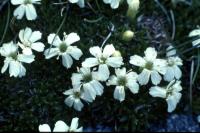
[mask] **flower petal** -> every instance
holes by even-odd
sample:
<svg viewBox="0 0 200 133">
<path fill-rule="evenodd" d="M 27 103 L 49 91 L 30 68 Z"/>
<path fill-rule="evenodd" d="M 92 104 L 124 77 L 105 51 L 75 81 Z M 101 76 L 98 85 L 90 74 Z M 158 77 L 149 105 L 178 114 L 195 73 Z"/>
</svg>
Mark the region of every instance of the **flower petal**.
<svg viewBox="0 0 200 133">
<path fill-rule="evenodd" d="M 113 45 L 111 43 L 110 45 L 106 45 L 103 51 L 103 57 L 107 57 L 106 58 L 111 56 L 111 54 L 112 56 L 115 51 L 115 49 Z"/>
<path fill-rule="evenodd" d="M 71 57 L 67 54 L 63 55 L 62 56 L 62 64 L 67 68 L 71 68 L 71 67 L 73 63 L 73 61 Z"/>
<path fill-rule="evenodd" d="M 108 59 L 107 57 L 106 64 L 108 65 L 115 68 L 119 67 L 124 64 L 123 62 L 123 58 L 121 57 L 109 57 Z"/>
<path fill-rule="evenodd" d="M 162 78 L 157 71 L 152 71 L 151 74 L 151 80 L 154 85 L 157 85 L 161 82 Z"/>
<path fill-rule="evenodd" d="M 69 33 L 71 34 L 67 35 L 65 41 L 67 45 L 70 45 L 80 40 L 80 38 L 77 33 Z"/>
<path fill-rule="evenodd" d="M 32 4 L 27 4 L 25 8 L 27 9 L 25 9 L 26 11 L 26 18 L 29 20 L 35 20 L 37 16 L 37 14 L 35 8 Z"/>
<path fill-rule="evenodd" d="M 69 129 L 68 125 L 67 125 L 62 121 L 60 120 L 55 123 L 55 128 L 54 126 L 53 132 L 67 132 Z"/>
<path fill-rule="evenodd" d="M 21 5 L 15 9 L 13 15 L 18 19 L 22 19 L 23 15 L 24 16 L 26 8 L 24 5 Z"/>
<path fill-rule="evenodd" d="M 43 125 L 39 125 L 39 132 L 51 132 L 50 126 L 47 124 L 41 124 Z"/>
<path fill-rule="evenodd" d="M 125 97 L 125 91 L 123 86 L 116 86 L 115 90 L 114 91 L 114 98 L 120 101 L 120 102 L 124 101 Z"/>
<path fill-rule="evenodd" d="M 146 61 L 141 57 L 137 55 L 132 56 L 130 58 L 130 62 L 129 60 L 130 64 L 136 65 L 134 66 L 144 67 L 146 63 Z"/>
<path fill-rule="evenodd" d="M 146 85 L 149 81 L 149 80 L 151 73 L 149 70 L 145 69 L 141 72 L 143 73 L 140 73 L 138 77 L 138 82 L 139 80 L 140 85 Z"/>
<path fill-rule="evenodd" d="M 87 58 L 83 63 L 82 61 L 82 66 L 85 67 L 93 67 L 99 64 L 98 60 L 95 58 Z"/>
<path fill-rule="evenodd" d="M 152 97 L 155 97 L 166 98 L 167 94 L 167 93 L 166 89 L 156 86 L 152 87 L 151 86 L 149 93 Z"/>
</svg>

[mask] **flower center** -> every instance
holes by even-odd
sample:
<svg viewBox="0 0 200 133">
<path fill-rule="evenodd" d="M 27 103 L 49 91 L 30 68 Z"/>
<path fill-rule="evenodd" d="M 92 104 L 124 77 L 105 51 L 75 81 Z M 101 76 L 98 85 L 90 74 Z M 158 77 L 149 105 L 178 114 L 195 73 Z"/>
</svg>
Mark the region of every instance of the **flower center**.
<svg viewBox="0 0 200 133">
<path fill-rule="evenodd" d="M 62 53 L 66 52 L 67 48 L 66 42 L 65 44 L 64 42 L 60 44 L 59 47 L 60 52 Z"/>
<path fill-rule="evenodd" d="M 15 60 L 17 60 L 17 52 L 14 52 L 10 54 L 9 57 L 10 57 Z"/>
<path fill-rule="evenodd" d="M 24 2 L 25 6 L 27 4 L 31 4 L 33 2 L 30 0 L 25 0 Z"/>
<path fill-rule="evenodd" d="M 117 82 L 118 84 L 118 85 L 122 86 L 126 86 L 127 82 L 127 81 L 126 77 L 119 77 Z"/>
<path fill-rule="evenodd" d="M 80 92 L 74 92 L 74 97 L 76 98 L 80 98 Z"/>
<path fill-rule="evenodd" d="M 107 59 L 108 58 L 106 58 L 102 56 L 103 57 L 99 58 L 99 63 L 101 64 L 105 64 Z"/>
<path fill-rule="evenodd" d="M 168 61 L 168 66 L 174 66 L 175 64 L 175 62 L 173 61 Z"/>
<path fill-rule="evenodd" d="M 152 62 L 148 62 L 145 64 L 145 68 L 149 70 L 152 70 L 153 68 L 153 63 Z"/>
<path fill-rule="evenodd" d="M 83 76 L 83 81 L 86 83 L 90 82 L 91 80 L 92 82 L 92 75 L 91 74 L 87 74 Z"/>
</svg>

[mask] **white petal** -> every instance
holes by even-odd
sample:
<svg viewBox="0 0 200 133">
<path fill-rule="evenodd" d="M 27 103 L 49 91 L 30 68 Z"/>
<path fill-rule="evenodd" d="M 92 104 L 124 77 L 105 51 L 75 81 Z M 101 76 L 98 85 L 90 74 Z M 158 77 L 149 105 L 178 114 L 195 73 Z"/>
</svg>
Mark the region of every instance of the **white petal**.
<svg viewBox="0 0 200 133">
<path fill-rule="evenodd" d="M 77 73 L 73 73 L 71 78 L 72 82 L 72 83 L 73 86 L 77 86 L 81 84 L 83 82 L 81 81 L 83 78 L 82 74 Z"/>
<path fill-rule="evenodd" d="M 70 45 L 80 40 L 80 38 L 77 33 L 71 33 L 68 35 L 67 36 L 65 40 L 66 44 L 69 45 Z"/>
<path fill-rule="evenodd" d="M 71 67 L 73 63 L 73 61 L 71 57 L 67 54 L 63 55 L 62 56 L 62 64 L 67 68 L 71 68 Z"/>
<path fill-rule="evenodd" d="M 77 4 L 78 4 L 80 8 L 84 8 L 85 6 L 85 1 L 83 0 L 79 0 Z"/>
<path fill-rule="evenodd" d="M 24 31 L 23 38 L 25 42 L 24 43 L 30 42 L 29 41 L 29 40 L 32 34 L 32 29 L 28 27 L 26 27 Z"/>
<path fill-rule="evenodd" d="M 79 118 L 75 117 L 77 118 L 73 118 L 71 122 L 70 131 L 75 131 L 78 127 L 78 122 Z"/>
<path fill-rule="evenodd" d="M 25 3 L 24 2 L 24 0 L 11 0 L 11 2 L 13 5 L 17 5 Z"/>
<path fill-rule="evenodd" d="M 117 9 L 119 6 L 119 2 L 121 1 L 117 0 L 113 0 L 111 3 L 112 10 L 113 9 Z"/>
<path fill-rule="evenodd" d="M 63 43 L 62 42 L 59 37 L 58 35 L 57 37 L 57 35 L 53 33 L 49 35 L 48 38 L 48 43 L 53 45 L 54 46 L 58 47 L 59 45 L 59 44 Z"/>
<path fill-rule="evenodd" d="M 151 76 L 151 80 L 154 85 L 157 85 L 161 82 L 162 78 L 157 71 L 152 71 Z"/>
<path fill-rule="evenodd" d="M 83 63 L 82 61 L 82 66 L 85 67 L 93 67 L 99 64 L 98 60 L 95 58 L 87 58 Z"/>
<path fill-rule="evenodd" d="M 122 77 L 126 76 L 126 68 L 121 68 L 123 69 L 115 69 L 115 73 L 117 76 L 118 77 Z"/>
<path fill-rule="evenodd" d="M 29 47 L 28 47 L 21 48 L 24 50 L 22 51 L 24 55 L 32 55 L 33 54 L 31 48 Z"/>
<path fill-rule="evenodd" d="M 151 87 L 149 93 L 152 97 L 155 97 L 166 98 L 167 91 L 166 90 L 166 89 L 156 86 L 155 87 Z"/>
<path fill-rule="evenodd" d="M 80 0 L 68 0 L 72 3 L 76 3 Z"/>
<path fill-rule="evenodd" d="M 109 77 L 110 76 L 110 72 L 107 65 L 105 64 L 101 64 L 103 65 L 99 65 L 98 72 L 99 79 L 102 81 L 106 81 Z"/>
<path fill-rule="evenodd" d="M 112 44 L 110 45 L 106 45 L 103 51 L 103 57 L 107 57 L 106 58 L 111 56 L 111 54 L 112 56 L 115 51 L 115 49 L 113 45 Z"/>
<path fill-rule="evenodd" d="M 91 81 L 91 84 L 95 91 L 96 91 L 96 95 L 97 95 L 101 96 L 103 93 L 103 89 L 104 89 L 103 85 L 99 82 L 95 80 Z"/>
<path fill-rule="evenodd" d="M 67 97 L 64 102 L 67 106 L 72 107 L 73 104 L 75 99 L 74 99 L 72 95 L 68 97 Z"/>
<path fill-rule="evenodd" d="M 4 64 L 1 70 L 1 73 L 4 73 L 7 69 L 9 65 L 9 63 L 10 61 L 6 59 L 4 60 Z"/>
<path fill-rule="evenodd" d="M 96 92 L 92 85 L 89 83 L 85 83 L 87 84 L 83 84 L 84 93 L 87 93 L 85 94 L 89 97 L 87 98 L 92 98 L 94 100 L 96 97 Z"/>
<path fill-rule="evenodd" d="M 140 75 L 139 73 L 138 80 L 141 86 L 142 85 L 146 85 L 149 81 L 149 80 L 151 73 L 149 70 L 145 69 L 144 69 Z"/>
<path fill-rule="evenodd" d="M 26 72 L 26 70 L 24 66 L 20 63 L 19 68 L 19 75 L 18 76 L 20 77 L 25 76 Z"/>
<path fill-rule="evenodd" d="M 135 56 L 131 56 L 130 59 L 130 64 L 132 64 L 136 66 L 143 67 L 145 66 L 146 62 L 143 58 L 137 55 L 133 55 Z"/>
<path fill-rule="evenodd" d="M 78 110 L 76 111 L 81 111 L 84 105 L 83 104 L 80 99 L 75 99 L 74 104 L 74 109 Z"/>
<path fill-rule="evenodd" d="M 114 98 L 120 101 L 120 102 L 124 101 L 125 97 L 125 91 L 123 86 L 116 86 L 115 90 L 114 91 Z"/>
<path fill-rule="evenodd" d="M 42 33 L 39 31 L 34 31 L 29 39 L 29 41 L 31 41 L 33 43 L 41 39 L 42 37 Z"/>
<path fill-rule="evenodd" d="M 159 72 L 160 74 L 164 75 L 166 72 L 167 61 L 162 59 L 155 59 L 153 62 L 153 69 Z"/>
<path fill-rule="evenodd" d="M 13 15 L 18 19 L 22 19 L 23 15 L 24 16 L 26 8 L 24 5 L 21 5 L 14 10 L 14 14 Z"/>
<path fill-rule="evenodd" d="M 196 30 L 192 30 L 189 34 L 189 37 L 198 36 L 200 36 L 200 29 L 194 29 Z"/>
<path fill-rule="evenodd" d="M 117 81 L 118 80 L 116 76 L 110 76 L 110 77 L 107 83 L 107 86 L 113 85 L 117 85 L 118 84 Z"/>
<path fill-rule="evenodd" d="M 66 132 L 70 129 L 69 128 L 64 122 L 60 120 L 61 121 L 57 121 L 55 124 L 55 128 L 54 126 L 53 132 Z"/>
<path fill-rule="evenodd" d="M 45 57 L 45 59 L 49 59 L 59 54 L 59 49 L 57 48 L 48 48 L 50 49 L 46 49 L 44 53 Z"/>
<path fill-rule="evenodd" d="M 138 83 L 135 82 L 137 81 L 132 81 L 131 83 L 129 79 L 129 83 L 128 81 L 127 86 L 132 93 L 135 94 L 139 92 L 139 87 Z"/>
<path fill-rule="evenodd" d="M 157 55 L 157 50 L 156 52 L 155 48 L 149 47 L 149 49 L 148 47 L 144 53 L 145 53 L 145 59 L 149 61 L 153 61 L 152 62 L 156 59 Z"/>
<path fill-rule="evenodd" d="M 121 57 L 109 57 L 108 59 L 107 57 L 106 64 L 108 65 L 115 68 L 119 67 L 124 64 L 123 62 L 123 58 Z"/>
<path fill-rule="evenodd" d="M 31 48 L 35 50 L 36 51 L 40 52 L 44 51 L 45 44 L 44 46 L 44 44 L 40 42 L 35 42 L 37 43 L 33 43 L 31 46 Z"/>
<path fill-rule="evenodd" d="M 167 53 L 166 52 L 167 57 L 175 56 L 176 54 L 176 49 L 171 45 L 166 49 Z"/>
<path fill-rule="evenodd" d="M 67 51 L 68 50 L 70 51 L 68 52 L 75 60 L 79 60 L 79 58 L 84 54 L 82 52 L 79 48 L 75 47 L 70 47 L 72 46 L 68 47 Z"/>
<path fill-rule="evenodd" d="M 173 67 L 167 67 L 167 69 L 165 70 L 167 70 L 164 76 L 164 80 L 167 81 L 168 81 L 168 82 L 173 80 L 175 75 Z"/>
<path fill-rule="evenodd" d="M 11 61 L 9 67 L 9 71 L 10 77 L 14 76 L 15 77 L 19 76 L 20 70 L 20 63 L 16 61 Z"/>
<path fill-rule="evenodd" d="M 175 110 L 176 107 L 178 102 L 179 102 L 182 95 L 180 93 L 176 93 L 175 95 L 170 96 L 166 99 L 168 106 L 168 112 L 170 113 Z"/>
<path fill-rule="evenodd" d="M 41 124 L 43 125 L 39 125 L 39 132 L 51 132 L 50 126 L 47 124 Z"/>
<path fill-rule="evenodd" d="M 37 14 L 35 8 L 32 4 L 27 4 L 26 7 L 26 18 L 29 20 L 35 20 L 37 16 Z"/>
<path fill-rule="evenodd" d="M 102 56 L 102 52 L 100 48 L 101 47 L 96 46 L 95 47 L 91 47 L 89 50 L 92 55 L 98 58 L 100 58 Z"/>
<path fill-rule="evenodd" d="M 28 63 L 32 63 L 34 60 L 35 56 L 33 55 L 29 55 L 19 54 L 18 56 L 18 60 L 22 62 Z"/>
<path fill-rule="evenodd" d="M 180 79 L 182 76 L 182 72 L 178 66 L 174 66 L 174 72 L 176 79 Z"/>
</svg>

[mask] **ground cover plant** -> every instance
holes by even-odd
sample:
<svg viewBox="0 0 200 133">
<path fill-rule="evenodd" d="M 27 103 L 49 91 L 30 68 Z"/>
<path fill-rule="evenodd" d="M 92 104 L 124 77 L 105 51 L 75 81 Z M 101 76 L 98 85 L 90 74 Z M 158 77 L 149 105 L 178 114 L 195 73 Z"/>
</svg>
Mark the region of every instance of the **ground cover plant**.
<svg viewBox="0 0 200 133">
<path fill-rule="evenodd" d="M 191 115 L 197 124 L 200 109 L 199 100 L 199 75 L 200 57 L 199 49 L 200 39 L 199 41 L 200 32 L 199 25 L 200 21 L 198 9 L 200 5 L 198 0 L 112 0 L 2 0 L 0 3 L 0 64 L 1 68 L 0 81 L 0 131 L 38 131 L 42 132 L 59 131 L 73 132 L 88 131 L 151 131 L 155 129 L 152 125 L 159 121 L 168 121 L 167 118 L 172 114 L 181 114 Z"/>
</svg>

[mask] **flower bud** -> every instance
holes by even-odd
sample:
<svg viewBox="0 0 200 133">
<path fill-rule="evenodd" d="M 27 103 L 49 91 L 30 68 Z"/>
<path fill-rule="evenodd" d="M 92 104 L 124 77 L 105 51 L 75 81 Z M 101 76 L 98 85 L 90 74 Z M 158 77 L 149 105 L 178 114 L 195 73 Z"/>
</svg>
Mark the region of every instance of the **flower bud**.
<svg viewBox="0 0 200 133">
<path fill-rule="evenodd" d="M 139 0 L 127 0 L 129 8 L 128 6 L 127 14 L 127 18 L 128 16 L 132 21 L 134 19 L 136 15 L 139 8 L 140 2 Z"/>
<path fill-rule="evenodd" d="M 116 50 L 113 54 L 112 56 L 115 57 L 121 57 L 121 55 L 120 51 Z"/>
<path fill-rule="evenodd" d="M 122 40 L 128 42 L 132 40 L 134 36 L 134 32 L 130 30 L 128 30 L 124 32 L 122 36 Z"/>
</svg>

